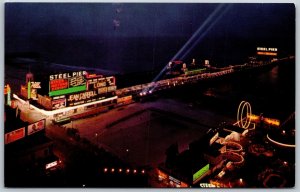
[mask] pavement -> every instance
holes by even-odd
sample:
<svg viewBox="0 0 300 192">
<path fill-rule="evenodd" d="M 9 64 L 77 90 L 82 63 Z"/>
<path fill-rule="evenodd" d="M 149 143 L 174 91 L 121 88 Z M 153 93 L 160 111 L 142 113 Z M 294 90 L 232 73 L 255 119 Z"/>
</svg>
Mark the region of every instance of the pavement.
<svg viewBox="0 0 300 192">
<path fill-rule="evenodd" d="M 81 137 L 86 138 L 100 147 L 104 148 L 130 164 L 139 166 L 150 165 L 155 165 L 165 160 L 165 151 L 171 144 L 178 143 L 180 152 L 187 149 L 190 142 L 198 138 L 203 134 L 211 127 L 216 127 L 220 122 L 229 120 L 224 117 L 211 112 L 194 108 L 187 104 L 170 99 L 160 99 L 156 101 L 141 103 L 136 103 L 109 111 L 93 117 L 77 120 L 65 125 L 67 127 L 72 127 L 78 129 Z"/>
<path fill-rule="evenodd" d="M 21 110 L 21 119 L 31 123 L 46 118 L 46 133 L 51 135 L 56 134 L 55 138 L 67 139 L 65 132 L 65 128 L 76 128 L 79 132 L 81 138 L 87 139 L 92 143 L 107 150 L 126 162 L 136 166 L 142 166 L 149 165 L 154 166 L 165 160 L 165 151 L 171 144 L 178 143 L 179 148 L 179 152 L 187 149 L 190 142 L 197 139 L 207 131 L 211 127 L 216 127 L 221 122 L 230 120 L 228 118 L 214 113 L 210 111 L 197 108 L 185 103 L 171 99 L 159 99 L 155 101 L 135 103 L 118 108 L 113 109 L 107 112 L 92 117 L 76 120 L 64 125 L 63 128 L 52 124 L 49 118 L 28 106 L 28 103 L 23 103 L 17 100 L 17 104 Z"/>
</svg>

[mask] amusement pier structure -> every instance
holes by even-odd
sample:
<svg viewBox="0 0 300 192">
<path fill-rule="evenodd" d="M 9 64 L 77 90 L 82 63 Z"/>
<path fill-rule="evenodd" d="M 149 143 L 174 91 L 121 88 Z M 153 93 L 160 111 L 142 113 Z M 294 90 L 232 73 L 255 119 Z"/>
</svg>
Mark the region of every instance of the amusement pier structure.
<svg viewBox="0 0 300 192">
<path fill-rule="evenodd" d="M 79 118 L 101 112 L 116 107 L 131 103 L 152 95 L 156 92 L 176 87 L 208 80 L 220 78 L 233 74 L 248 71 L 257 70 L 269 67 L 275 66 L 286 61 L 294 59 L 294 56 L 287 57 L 278 59 L 273 56 L 277 56 L 277 48 L 274 52 L 267 51 L 263 52 L 260 50 L 257 54 L 264 54 L 268 56 L 272 53 L 272 57 L 264 57 L 261 61 L 253 56 L 248 63 L 220 68 L 210 66 L 209 60 L 205 60 L 205 64 L 200 68 L 188 69 L 183 61 L 172 61 L 166 66 L 152 82 L 117 89 L 115 76 L 104 77 L 103 75 L 89 74 L 85 71 L 80 71 L 51 75 L 43 85 L 48 84 L 50 86 L 45 95 L 39 94 L 40 82 L 34 82 L 32 77 L 26 77 L 27 81 L 26 84 L 21 86 L 20 95 L 12 94 L 14 98 L 23 103 L 26 103 L 47 117 L 57 122 L 70 121 L 70 118 Z M 171 74 L 170 76 L 165 74 Z"/>
</svg>

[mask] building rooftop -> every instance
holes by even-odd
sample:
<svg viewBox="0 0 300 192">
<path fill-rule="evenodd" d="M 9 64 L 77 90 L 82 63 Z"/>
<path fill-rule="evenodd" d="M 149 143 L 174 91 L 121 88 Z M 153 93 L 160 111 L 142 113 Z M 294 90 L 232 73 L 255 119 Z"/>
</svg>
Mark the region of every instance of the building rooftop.
<svg viewBox="0 0 300 192">
<path fill-rule="evenodd" d="M 193 181 L 193 174 L 194 174 L 206 165 L 209 163 L 205 160 L 201 158 L 194 157 L 191 152 L 192 151 L 186 150 L 179 154 L 176 159 L 173 167 L 169 168 L 165 164 L 161 164 L 158 168 L 170 175 L 180 180 L 188 183 L 192 183 Z"/>
<path fill-rule="evenodd" d="M 14 109 L 6 105 L 5 106 L 5 112 L 4 133 L 7 133 L 26 126 L 28 125 L 28 122 L 25 122 L 20 119 L 20 115 L 21 111 L 17 109 Z"/>
</svg>

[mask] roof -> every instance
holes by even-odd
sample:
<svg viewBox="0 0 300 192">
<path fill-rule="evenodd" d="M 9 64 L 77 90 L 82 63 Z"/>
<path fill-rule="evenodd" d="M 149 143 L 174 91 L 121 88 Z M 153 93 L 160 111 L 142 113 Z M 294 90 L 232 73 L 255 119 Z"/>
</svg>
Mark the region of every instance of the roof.
<svg viewBox="0 0 300 192">
<path fill-rule="evenodd" d="M 214 142 L 205 152 L 205 154 L 215 157 L 218 157 L 219 156 L 221 152 L 219 150 L 224 146 L 218 143 Z"/>
<path fill-rule="evenodd" d="M 188 183 L 192 183 L 193 181 L 193 175 L 203 167 L 209 163 L 204 159 L 202 158 L 197 158 L 192 155 L 191 151 L 187 150 L 179 154 L 176 159 L 174 167 L 170 168 L 167 168 L 165 164 L 163 164 L 158 168 L 175 178 Z"/>
<path fill-rule="evenodd" d="M 4 129 L 4 133 L 7 133 L 23 127 L 25 127 L 30 123 L 22 121 L 17 114 L 16 109 L 14 109 L 6 105 L 5 106 L 5 118 Z M 19 115 L 20 115 L 20 110 L 19 113 L 18 111 Z"/>
<path fill-rule="evenodd" d="M 29 152 L 45 146 L 51 145 L 53 142 L 50 138 L 46 137 L 43 132 L 39 133 L 36 133 L 35 135 L 28 137 L 30 136 L 28 136 L 23 139 L 21 139 L 12 143 L 5 145 L 5 153 L 13 154 L 17 154 L 17 155 L 29 153 Z"/>
<path fill-rule="evenodd" d="M 228 125 L 223 129 L 231 130 L 229 131 L 234 131 L 241 134 L 246 130 L 245 128 L 241 128 L 237 126 L 232 125 Z"/>
<path fill-rule="evenodd" d="M 219 137 L 224 138 L 228 135 L 232 134 L 231 133 L 230 131 L 224 130 L 219 130 Z"/>
</svg>

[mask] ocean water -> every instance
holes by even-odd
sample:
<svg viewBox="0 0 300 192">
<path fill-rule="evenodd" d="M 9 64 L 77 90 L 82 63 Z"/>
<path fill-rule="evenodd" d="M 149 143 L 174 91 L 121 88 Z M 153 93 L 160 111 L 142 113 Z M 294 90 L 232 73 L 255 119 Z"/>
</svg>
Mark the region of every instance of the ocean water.
<svg viewBox="0 0 300 192">
<path fill-rule="evenodd" d="M 266 117 L 279 119 L 282 122 L 290 116 L 295 110 L 295 61 L 290 61 L 288 62 L 284 62 L 277 66 L 271 68 L 267 68 L 263 70 L 240 73 L 238 73 L 228 77 L 207 82 L 200 82 L 196 84 L 186 86 L 177 90 L 171 91 L 173 93 L 165 94 L 169 97 L 176 98 L 184 101 L 195 107 L 205 108 L 214 113 L 223 115 L 236 120 L 237 109 L 241 101 L 248 101 L 251 105 L 252 113 L 258 115 L 262 113 Z"/>
</svg>

